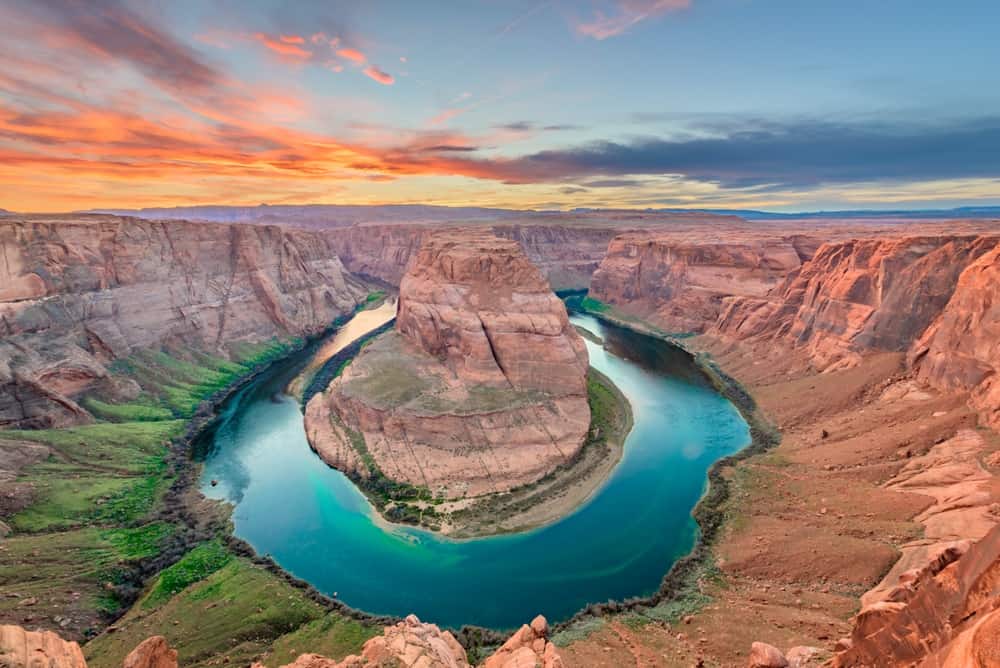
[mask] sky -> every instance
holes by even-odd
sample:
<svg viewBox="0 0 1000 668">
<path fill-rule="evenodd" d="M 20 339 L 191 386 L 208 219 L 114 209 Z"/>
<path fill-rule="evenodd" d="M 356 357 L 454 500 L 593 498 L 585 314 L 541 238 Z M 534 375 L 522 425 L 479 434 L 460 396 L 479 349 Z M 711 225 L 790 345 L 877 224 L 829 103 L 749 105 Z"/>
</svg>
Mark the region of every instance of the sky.
<svg viewBox="0 0 1000 668">
<path fill-rule="evenodd" d="M 318 1 L 0 0 L 0 207 L 21 212 L 211 204 L 374 204 L 407 203 L 558 209 L 579 207 L 815 209 L 922 208 L 1000 204 L 1000 4 L 994 0 L 552 0 Z"/>
</svg>

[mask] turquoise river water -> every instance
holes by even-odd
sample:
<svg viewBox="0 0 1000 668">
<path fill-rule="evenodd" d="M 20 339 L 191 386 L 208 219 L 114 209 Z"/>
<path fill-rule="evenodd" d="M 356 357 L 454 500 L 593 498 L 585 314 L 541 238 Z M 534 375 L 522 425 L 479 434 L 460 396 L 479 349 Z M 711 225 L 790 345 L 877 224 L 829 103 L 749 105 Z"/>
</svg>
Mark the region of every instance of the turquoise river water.
<svg viewBox="0 0 1000 668">
<path fill-rule="evenodd" d="M 304 355 L 274 367 L 227 401 L 213 430 L 204 434 L 202 490 L 207 496 L 232 502 L 236 535 L 250 543 L 261 554 L 270 554 L 284 569 L 355 608 L 378 614 L 416 614 L 423 620 L 454 627 L 471 624 L 501 629 L 516 627 L 542 612 L 551 621 L 564 620 L 589 603 L 652 594 L 674 561 L 691 550 L 698 532 L 690 513 L 705 489 L 707 469 L 717 460 L 749 444 L 748 429 L 735 407 L 713 390 L 683 354 L 661 341 L 608 325 L 588 315 L 572 315 L 572 321 L 605 339 L 604 347 L 587 341 L 591 365 L 610 377 L 631 402 L 635 420 L 621 461 L 608 480 L 583 506 L 558 522 L 524 533 L 469 540 L 451 540 L 420 529 L 389 525 L 379 520 L 363 494 L 342 474 L 326 466 L 308 447 L 299 405 L 282 391 L 308 359 Z"/>
</svg>

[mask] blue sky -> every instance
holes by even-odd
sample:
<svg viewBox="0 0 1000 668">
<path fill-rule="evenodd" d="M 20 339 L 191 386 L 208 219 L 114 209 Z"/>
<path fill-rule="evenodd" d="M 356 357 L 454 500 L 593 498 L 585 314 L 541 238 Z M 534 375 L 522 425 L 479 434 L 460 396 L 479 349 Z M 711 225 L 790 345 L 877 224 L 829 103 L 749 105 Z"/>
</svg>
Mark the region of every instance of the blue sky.
<svg viewBox="0 0 1000 668">
<path fill-rule="evenodd" d="M 25 210 L 210 203 L 438 203 L 534 208 L 684 206 L 800 209 L 1000 204 L 1000 8 L 1000 3 L 982 1 L 668 0 L 397 2 L 196 2 L 15 0 L 0 7 L 8 35 L 0 48 L 0 183 L 7 185 L 0 206 Z"/>
</svg>

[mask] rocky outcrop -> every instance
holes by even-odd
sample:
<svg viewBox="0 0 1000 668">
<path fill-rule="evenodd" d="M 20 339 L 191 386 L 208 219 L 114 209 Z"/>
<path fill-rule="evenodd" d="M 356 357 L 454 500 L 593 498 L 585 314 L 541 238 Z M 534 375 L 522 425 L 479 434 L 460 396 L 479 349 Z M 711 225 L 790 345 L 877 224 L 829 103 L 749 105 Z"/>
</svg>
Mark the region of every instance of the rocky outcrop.
<svg viewBox="0 0 1000 668">
<path fill-rule="evenodd" d="M 9 668 L 86 668 L 86 663 L 80 647 L 76 642 L 65 641 L 52 631 L 28 631 L 18 626 L 0 625 L 0 667 Z"/>
<path fill-rule="evenodd" d="M 910 364 L 916 369 L 918 379 L 942 390 L 970 391 L 970 404 L 978 410 L 984 422 L 995 429 L 1000 429 L 1000 246 L 996 246 L 967 266 L 958 279 L 955 291 L 940 315 L 914 345 L 909 355 Z"/>
<path fill-rule="evenodd" d="M 810 238 L 798 236 L 741 242 L 700 242 L 678 239 L 675 235 L 650 232 L 632 232 L 616 236 L 610 243 L 607 254 L 591 281 L 590 296 L 641 317 L 671 332 L 702 332 L 716 321 L 725 298 L 733 296 L 762 297 L 810 257 L 818 244 Z"/>
<path fill-rule="evenodd" d="M 578 225 L 538 223 L 480 225 L 478 229 L 517 242 L 528 257 L 548 279 L 553 289 L 586 289 L 591 276 L 606 253 L 608 242 L 619 230 L 610 225 Z M 421 248 L 424 238 L 436 231 L 461 228 L 450 226 L 398 225 L 366 225 L 347 228 L 329 234 L 329 239 L 349 270 L 359 275 L 368 276 L 399 286 L 411 260 Z"/>
<path fill-rule="evenodd" d="M 735 297 L 725 300 L 719 319 L 710 331 L 712 335 L 731 340 L 768 339 L 805 349 L 816 368 L 823 370 L 856 365 L 863 353 L 875 350 L 906 351 L 936 319 L 951 298 L 963 269 L 996 245 L 996 237 L 938 237 L 856 240 L 822 245 L 810 261 L 788 275 L 782 284 L 765 297 Z"/>
<path fill-rule="evenodd" d="M 950 551 L 930 567 L 912 572 L 883 600 L 863 608 L 855 618 L 855 626 L 846 650 L 836 656 L 832 665 L 839 668 L 879 665 L 888 667 L 917 665 L 928 668 L 983 668 L 1000 665 L 1000 563 L 1000 525 L 971 547 Z"/>
<path fill-rule="evenodd" d="M 565 308 L 515 242 L 474 231 L 461 234 L 450 232 L 428 237 L 401 284 L 396 330 L 383 335 L 362 351 L 325 392 L 309 401 L 306 413 L 307 434 L 319 454 L 331 465 L 362 477 L 374 473 L 352 440 L 354 432 L 363 438 L 365 450 L 381 474 L 453 498 L 505 491 L 537 479 L 569 460 L 579 451 L 589 427 L 586 381 L 588 362 L 585 345 L 569 322 Z"/>
<path fill-rule="evenodd" d="M 122 668 L 178 668 L 178 652 L 170 647 L 166 639 L 162 636 L 152 636 L 141 643 L 125 657 Z"/>
<path fill-rule="evenodd" d="M 481 668 L 564 668 L 564 663 L 556 649 L 555 645 L 548 640 L 548 625 L 545 618 L 539 614 L 530 624 L 525 624 L 516 632 L 492 655 L 482 664 Z"/>
<path fill-rule="evenodd" d="M 345 271 L 325 235 L 274 227 L 149 221 L 107 216 L 78 216 L 70 218 L 12 217 L 0 222 L 0 411 L 0 426 L 43 427 L 85 422 L 90 417 L 76 400 L 85 391 L 104 385 L 107 393 L 135 393 L 138 388 L 113 386 L 106 368 L 109 362 L 129 355 L 133 350 L 175 344 L 206 350 L 220 350 L 234 342 L 296 336 L 322 331 L 336 316 L 349 312 L 367 291 Z"/>
</svg>

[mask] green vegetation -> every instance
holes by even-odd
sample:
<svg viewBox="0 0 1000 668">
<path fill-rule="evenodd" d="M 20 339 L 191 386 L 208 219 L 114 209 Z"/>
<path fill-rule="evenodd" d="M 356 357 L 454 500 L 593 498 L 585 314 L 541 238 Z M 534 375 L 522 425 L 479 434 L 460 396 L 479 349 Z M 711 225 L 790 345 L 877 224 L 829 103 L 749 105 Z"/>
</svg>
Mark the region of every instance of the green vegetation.
<svg viewBox="0 0 1000 668">
<path fill-rule="evenodd" d="M 197 548 L 178 564 L 185 564 L 185 573 L 191 577 L 201 575 L 174 594 L 157 595 L 162 577 L 142 604 L 131 609 L 119 623 L 117 633 L 101 635 L 83 647 L 91 668 L 116 668 L 121 666 L 123 658 L 139 643 L 154 632 L 165 636 L 172 647 L 178 648 L 180 664 L 186 666 L 216 665 L 223 662 L 244 666 L 266 654 L 271 647 L 279 649 L 267 663 L 272 666 L 288 663 L 293 657 L 289 652 L 321 651 L 336 659 L 359 651 L 364 641 L 381 630 L 330 612 L 276 574 L 243 558 L 232 556 L 217 546 Z M 170 589 L 183 583 L 176 579 Z"/>
<path fill-rule="evenodd" d="M 98 419 L 116 422 L 151 421 L 170 420 L 173 416 L 172 410 L 142 402 L 133 402 L 117 404 L 108 403 L 92 397 L 86 397 L 81 404 Z"/>
<path fill-rule="evenodd" d="M 366 306 L 371 305 L 382 300 L 386 297 L 386 292 L 383 290 L 378 290 L 369 293 L 366 298 L 363 304 Z"/>
<path fill-rule="evenodd" d="M 200 581 L 229 563 L 232 557 L 217 539 L 197 546 L 176 563 L 162 571 L 148 594 L 141 603 L 144 608 L 152 607 L 162 603 L 192 584 Z"/>
<path fill-rule="evenodd" d="M 610 306 L 598 300 L 588 296 L 585 296 L 580 301 L 580 306 L 582 310 L 597 313 L 604 313 L 610 310 Z"/>
<path fill-rule="evenodd" d="M 230 345 L 229 349 L 234 361 L 194 350 L 160 351 L 139 351 L 124 359 L 116 361 L 111 367 L 113 371 L 138 382 L 148 395 L 143 401 L 123 404 L 115 404 L 95 399 L 89 401 L 108 419 L 155 419 L 150 416 L 169 411 L 173 417 L 190 418 L 203 401 L 229 386 L 238 379 L 250 373 L 257 367 L 268 363 L 284 355 L 303 342 L 299 338 L 286 342 L 273 339 L 262 343 L 239 343 Z"/>
</svg>

